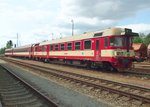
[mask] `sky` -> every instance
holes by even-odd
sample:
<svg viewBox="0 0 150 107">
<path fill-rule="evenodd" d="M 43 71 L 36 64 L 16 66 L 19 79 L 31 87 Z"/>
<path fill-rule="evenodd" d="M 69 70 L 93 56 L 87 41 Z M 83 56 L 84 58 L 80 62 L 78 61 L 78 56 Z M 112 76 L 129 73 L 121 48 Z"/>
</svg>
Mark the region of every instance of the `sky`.
<svg viewBox="0 0 150 107">
<path fill-rule="evenodd" d="M 28 44 L 40 42 L 45 40 L 49 40 L 56 39 L 61 37 L 72 36 L 72 25 L 74 22 L 74 34 L 76 35 L 81 34 L 85 32 L 95 31 L 108 28 L 113 27 L 131 28 L 134 32 L 141 33 L 150 33 L 150 0 L 0 0 L 0 48 L 5 47 L 7 41 L 12 40 L 15 45 L 17 42 L 17 32 L 18 34 L 18 45 L 20 46 Z"/>
</svg>

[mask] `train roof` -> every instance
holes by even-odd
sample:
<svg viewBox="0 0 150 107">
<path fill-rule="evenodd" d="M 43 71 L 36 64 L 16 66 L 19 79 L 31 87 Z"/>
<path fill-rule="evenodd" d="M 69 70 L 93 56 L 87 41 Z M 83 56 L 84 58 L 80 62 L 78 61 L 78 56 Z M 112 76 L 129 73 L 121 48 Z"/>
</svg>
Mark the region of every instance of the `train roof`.
<svg viewBox="0 0 150 107">
<path fill-rule="evenodd" d="M 14 48 L 8 48 L 10 49 L 5 49 L 5 51 L 9 51 L 13 49 Z"/>
<path fill-rule="evenodd" d="M 44 42 L 42 42 L 39 44 L 40 46 L 50 44 L 54 44 L 66 42 L 73 41 L 77 41 L 83 39 L 88 39 L 93 38 L 106 36 L 110 36 L 111 34 L 111 36 L 116 35 L 125 35 L 127 29 L 126 28 L 109 28 L 107 29 L 94 32 L 87 32 L 80 35 L 76 35 L 68 37 L 61 38 L 59 39 L 51 40 Z M 130 30 L 131 33 L 133 31 L 130 29 L 127 30 Z"/>
<path fill-rule="evenodd" d="M 30 45 L 26 45 L 14 48 L 14 50 L 19 49 L 28 48 L 32 46 L 32 44 L 28 44 Z"/>
</svg>

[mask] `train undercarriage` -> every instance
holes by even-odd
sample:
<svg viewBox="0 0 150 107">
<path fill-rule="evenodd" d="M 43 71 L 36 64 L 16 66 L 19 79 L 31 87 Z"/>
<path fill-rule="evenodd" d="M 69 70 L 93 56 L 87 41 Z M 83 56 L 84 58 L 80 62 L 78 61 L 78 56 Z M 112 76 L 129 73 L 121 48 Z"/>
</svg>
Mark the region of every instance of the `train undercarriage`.
<svg viewBox="0 0 150 107">
<path fill-rule="evenodd" d="M 110 62 L 104 61 L 100 62 L 96 62 L 88 60 L 76 60 L 62 59 L 53 58 L 49 59 L 41 58 L 33 58 L 33 60 L 41 61 L 45 63 L 51 63 L 58 64 L 69 65 L 74 66 L 87 68 L 88 69 L 92 69 L 90 68 L 95 69 L 96 69 L 108 71 L 119 71 L 114 67 L 112 66 Z"/>
</svg>

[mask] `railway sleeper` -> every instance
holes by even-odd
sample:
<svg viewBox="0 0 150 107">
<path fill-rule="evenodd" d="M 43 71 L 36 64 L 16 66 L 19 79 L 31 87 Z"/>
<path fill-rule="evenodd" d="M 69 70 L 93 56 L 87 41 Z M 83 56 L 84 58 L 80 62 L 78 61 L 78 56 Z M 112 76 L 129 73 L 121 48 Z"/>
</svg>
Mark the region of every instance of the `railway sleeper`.
<svg viewBox="0 0 150 107">
<path fill-rule="evenodd" d="M 15 87 L 11 87 L 13 88 L 6 88 L 0 89 L 0 93 L 1 92 L 14 91 L 18 91 L 24 89 L 24 87 L 17 87 L 19 88 Z"/>
<path fill-rule="evenodd" d="M 2 93 L 1 97 L 5 98 L 3 99 L 8 98 L 13 98 L 14 96 L 17 97 L 28 96 L 29 94 L 29 92 L 25 91 L 27 92 L 22 93 L 18 93 L 6 95 L 3 95 Z"/>
<path fill-rule="evenodd" d="M 3 98 L 3 101 L 8 102 L 20 101 L 24 100 L 28 100 L 34 98 L 32 94 L 28 94 L 24 96 L 21 96 L 17 97 L 19 96 L 9 97 L 5 98 L 7 97 Z"/>
<path fill-rule="evenodd" d="M 26 91 L 21 91 L 23 92 L 19 91 L 21 92 L 15 92 L 11 93 L 13 92 L 6 93 L 8 92 L 2 93 L 1 92 L 1 96 L 6 96 L 4 97 L 13 96 L 21 95 L 25 93 L 28 93 L 27 89 Z"/>
<path fill-rule="evenodd" d="M 22 106 L 26 105 L 27 106 L 37 104 L 35 103 L 41 104 L 39 103 L 38 102 L 36 98 L 33 99 L 20 101 L 9 102 L 5 102 L 4 106 L 10 106 L 11 107 L 16 105 L 21 107 Z M 3 104 L 3 101 L 2 102 Z"/>
<path fill-rule="evenodd" d="M 26 91 L 28 91 L 24 88 L 20 90 L 8 91 L 6 90 L 5 92 L 1 92 L 1 94 L 5 95 L 9 94 L 22 93 Z"/>
</svg>

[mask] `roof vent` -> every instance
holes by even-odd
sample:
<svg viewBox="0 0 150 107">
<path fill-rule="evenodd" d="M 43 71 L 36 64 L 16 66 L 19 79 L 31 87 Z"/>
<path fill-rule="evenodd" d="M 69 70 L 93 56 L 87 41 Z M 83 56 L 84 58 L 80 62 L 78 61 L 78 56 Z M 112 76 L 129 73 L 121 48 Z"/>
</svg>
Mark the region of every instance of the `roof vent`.
<svg viewBox="0 0 150 107">
<path fill-rule="evenodd" d="M 101 36 L 103 35 L 103 32 L 98 33 L 94 34 L 94 37 Z"/>
</svg>

